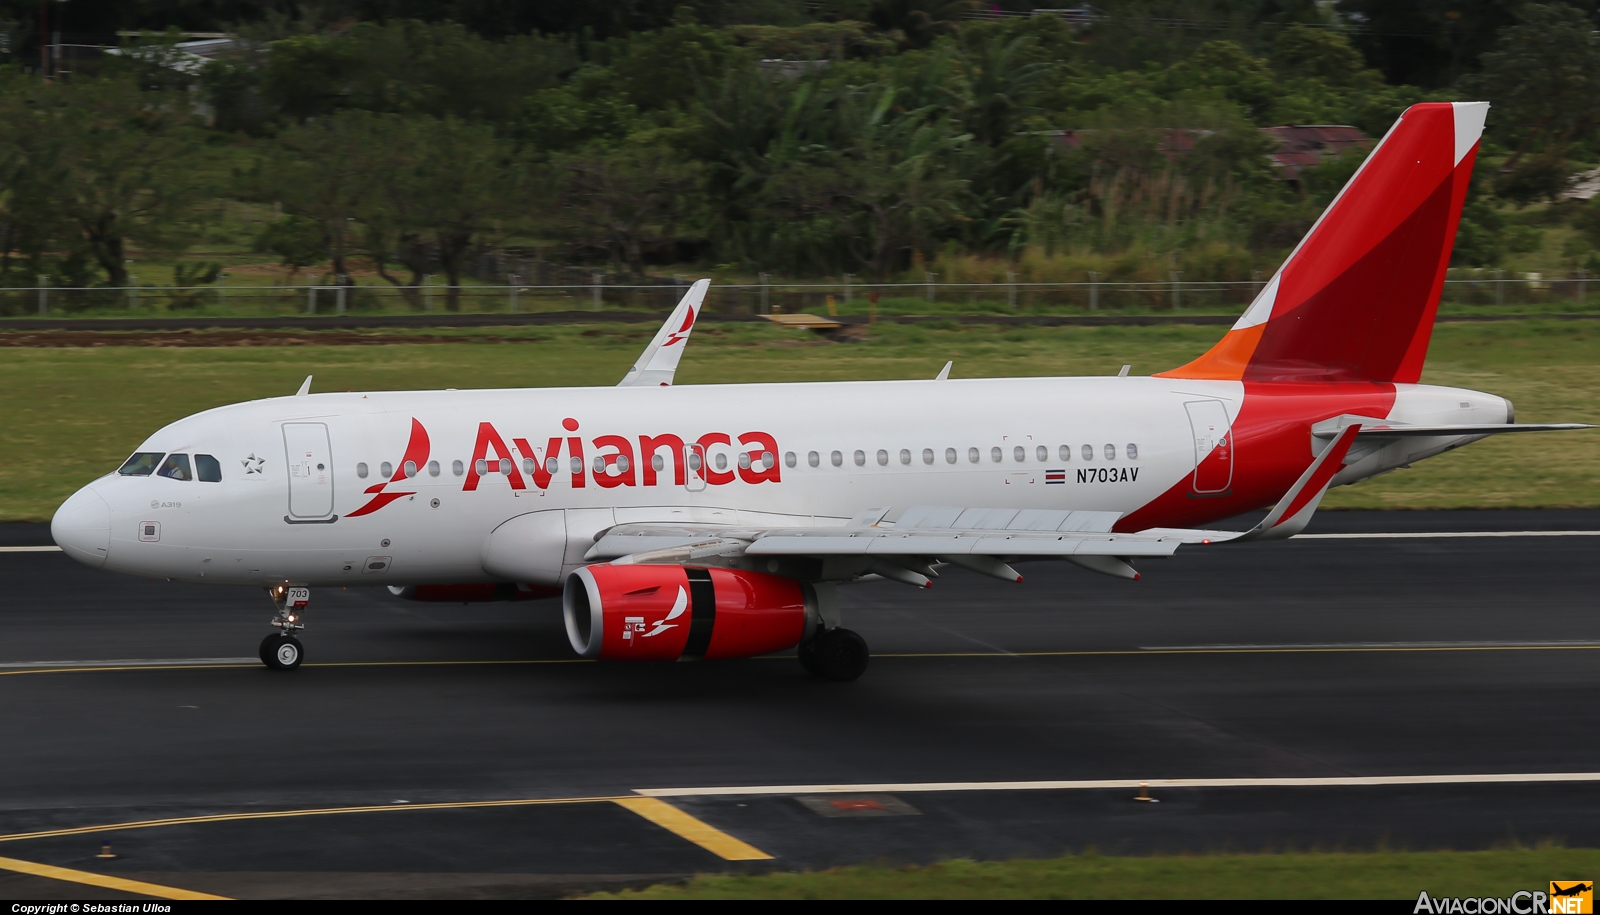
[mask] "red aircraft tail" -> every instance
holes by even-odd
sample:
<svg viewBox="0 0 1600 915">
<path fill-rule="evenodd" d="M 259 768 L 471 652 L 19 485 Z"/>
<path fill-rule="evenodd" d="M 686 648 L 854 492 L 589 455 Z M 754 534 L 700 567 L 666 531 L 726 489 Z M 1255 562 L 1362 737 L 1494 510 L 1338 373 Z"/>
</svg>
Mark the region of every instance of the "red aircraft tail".
<svg viewBox="0 0 1600 915">
<path fill-rule="evenodd" d="M 1258 381 L 1366 381 L 1413 383 L 1420 377 L 1488 105 L 1484 102 L 1415 104 L 1403 114 L 1226 336 L 1200 358 L 1161 377 Z"/>
</svg>

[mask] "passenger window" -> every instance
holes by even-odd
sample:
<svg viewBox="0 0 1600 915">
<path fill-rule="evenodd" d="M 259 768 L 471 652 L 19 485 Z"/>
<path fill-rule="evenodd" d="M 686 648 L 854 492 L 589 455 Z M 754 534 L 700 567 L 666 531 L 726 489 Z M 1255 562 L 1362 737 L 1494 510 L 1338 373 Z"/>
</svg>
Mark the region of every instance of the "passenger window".
<svg viewBox="0 0 1600 915">
<path fill-rule="evenodd" d="M 703 461 L 700 452 L 696 450 L 689 453 L 688 464 L 690 469 L 698 473 L 702 468 Z M 581 469 L 581 466 L 576 458 L 573 459 L 574 469 L 574 473 Z"/>
<path fill-rule="evenodd" d="M 911 462 L 911 452 L 905 448 L 900 451 L 900 462 L 904 465 L 909 465 Z"/>
<path fill-rule="evenodd" d="M 157 471 L 157 476 L 165 477 L 177 480 L 188 481 L 192 479 L 191 467 L 188 455 L 175 453 L 169 455 Z"/>
<path fill-rule="evenodd" d="M 968 458 L 969 462 L 975 464 L 979 462 L 980 458 L 979 453 L 979 449 L 975 447 L 968 448 Z"/>
<path fill-rule="evenodd" d="M 820 457 L 817 451 L 808 452 L 807 459 L 808 465 L 814 468 L 819 466 L 820 462 Z"/>
<path fill-rule="evenodd" d="M 945 452 L 945 459 L 948 464 L 954 464 L 957 460 L 957 453 L 955 448 L 947 448 Z"/>
<path fill-rule="evenodd" d="M 925 465 L 932 465 L 934 462 L 934 452 L 930 449 L 923 449 L 922 456 L 922 460 Z"/>
<path fill-rule="evenodd" d="M 552 475 L 557 474 L 560 469 L 559 458 L 551 457 L 546 460 L 546 472 Z M 457 465 L 459 468 L 459 461 Z M 656 458 L 659 460 L 659 456 Z"/>
<path fill-rule="evenodd" d="M 887 450 L 879 449 L 876 454 L 877 463 L 881 466 L 887 466 L 889 460 L 889 456 Z"/>
<path fill-rule="evenodd" d="M 853 454 L 853 459 L 856 466 L 864 466 L 866 460 L 864 451 L 860 450 L 856 450 Z"/>
<path fill-rule="evenodd" d="M 774 454 L 770 452 L 763 452 L 761 457 L 762 465 L 762 470 L 769 470 L 776 466 L 776 458 Z M 789 466 L 793 466 L 792 453 L 789 454 L 790 459 Z"/>
<path fill-rule="evenodd" d="M 1026 458 L 1026 449 L 1022 446 L 1019 445 L 1014 448 L 1013 455 L 1015 462 L 1025 462 Z"/>
<path fill-rule="evenodd" d="M 214 456 L 206 454 L 196 454 L 195 459 L 196 470 L 199 481 L 204 482 L 222 482 L 222 474 L 220 462 Z"/>
<path fill-rule="evenodd" d="M 417 464 L 413 461 L 406 461 L 403 466 L 404 476 L 409 479 L 415 477 L 417 473 Z"/>
<path fill-rule="evenodd" d="M 797 464 L 797 458 L 795 452 L 785 452 L 785 466 L 789 468 L 794 468 Z"/>
<path fill-rule="evenodd" d="M 739 455 L 738 462 L 740 469 L 750 469 L 752 464 L 752 458 L 749 452 L 743 452 Z"/>
<path fill-rule="evenodd" d="M 1060 446 L 1059 445 L 1058 454 L 1060 461 L 1067 462 L 1071 460 L 1071 449 L 1069 445 L 1064 444 Z"/>
<path fill-rule="evenodd" d="M 1086 461 L 1092 461 L 1094 456 L 1093 446 L 1085 443 L 1081 448 L 1082 457 Z"/>
<path fill-rule="evenodd" d="M 153 472 L 159 463 L 164 453 L 160 452 L 142 452 L 133 454 L 117 471 L 121 475 L 132 476 L 148 476 Z"/>
<path fill-rule="evenodd" d="M 366 479 L 369 473 L 368 464 L 361 462 L 356 465 L 356 474 L 359 479 Z"/>
<path fill-rule="evenodd" d="M 1112 444 L 1107 443 L 1104 447 L 1105 457 L 1108 461 L 1116 459 L 1117 453 L 1116 447 Z"/>
<path fill-rule="evenodd" d="M 1126 445 L 1126 453 L 1129 460 L 1137 460 L 1138 456 L 1138 446 L 1134 443 L 1130 443 Z"/>
<path fill-rule="evenodd" d="M 1049 458 L 1048 447 L 1041 445 L 1036 447 L 1036 457 L 1039 462 L 1047 462 Z"/>
<path fill-rule="evenodd" d="M 991 448 L 991 454 L 990 454 L 992 462 L 1001 462 L 1003 458 L 1001 447 L 996 446 Z"/>
<path fill-rule="evenodd" d="M 535 461 L 531 458 L 524 457 L 522 464 L 522 469 L 524 474 L 533 475 L 536 465 Z M 437 476 L 437 463 L 430 464 L 430 471 Z"/>
<path fill-rule="evenodd" d="M 463 461 L 457 460 L 452 463 L 452 474 L 459 477 L 463 475 L 465 471 Z"/>
<path fill-rule="evenodd" d="M 626 455 L 619 455 L 615 462 L 618 469 L 619 473 L 626 473 L 630 471 L 631 463 Z M 502 461 L 503 468 L 508 462 Z"/>
<path fill-rule="evenodd" d="M 830 459 L 833 466 L 838 467 L 842 466 L 843 462 L 843 458 L 841 452 L 837 451 L 833 451 L 831 454 Z"/>
<path fill-rule="evenodd" d="M 380 473 L 383 478 L 387 480 L 392 479 L 393 475 L 393 465 L 389 462 L 383 462 L 380 466 Z"/>
<path fill-rule="evenodd" d="M 482 476 L 489 472 L 488 464 L 486 459 L 477 459 L 474 464 L 474 470 L 477 475 Z M 386 463 L 384 466 L 387 467 Z"/>
<path fill-rule="evenodd" d="M 651 461 L 652 469 L 657 472 L 663 471 L 665 464 L 664 459 L 659 453 L 653 455 Z M 553 474 L 554 470 L 551 471 Z"/>
<path fill-rule="evenodd" d="M 434 477 L 438 477 L 442 470 L 438 461 L 430 461 L 428 465 L 428 471 L 430 476 Z"/>
</svg>

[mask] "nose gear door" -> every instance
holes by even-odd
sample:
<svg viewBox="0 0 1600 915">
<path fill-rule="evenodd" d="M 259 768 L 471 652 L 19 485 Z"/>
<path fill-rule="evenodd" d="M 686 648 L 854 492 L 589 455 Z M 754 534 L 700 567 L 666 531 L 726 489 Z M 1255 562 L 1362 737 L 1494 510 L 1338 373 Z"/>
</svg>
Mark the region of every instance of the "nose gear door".
<svg viewBox="0 0 1600 915">
<path fill-rule="evenodd" d="M 1193 433 L 1195 468 L 1193 479 L 1193 490 L 1197 495 L 1220 494 L 1230 490 L 1233 467 L 1234 450 L 1229 419 L 1225 406 L 1221 401 L 1205 400 L 1185 403 Z"/>
<path fill-rule="evenodd" d="M 334 504 L 331 452 L 327 427 L 325 423 L 285 423 L 283 429 L 288 469 L 288 506 L 289 518 L 295 520 L 321 520 L 332 515 Z"/>
</svg>

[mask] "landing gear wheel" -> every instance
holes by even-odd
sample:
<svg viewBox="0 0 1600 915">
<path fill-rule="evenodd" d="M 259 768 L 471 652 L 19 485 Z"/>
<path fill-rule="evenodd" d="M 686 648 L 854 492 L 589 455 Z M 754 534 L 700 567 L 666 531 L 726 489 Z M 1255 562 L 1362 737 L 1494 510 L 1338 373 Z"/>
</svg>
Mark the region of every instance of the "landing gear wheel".
<svg viewBox="0 0 1600 915">
<path fill-rule="evenodd" d="M 810 673 L 823 679 L 839 682 L 855 681 L 866 671 L 869 659 L 869 651 L 865 640 L 855 632 L 841 628 L 836 628 L 820 634 L 811 641 L 800 646 L 799 657 L 802 666 Z"/>
<path fill-rule="evenodd" d="M 273 634 L 266 637 L 261 643 L 259 655 L 264 664 L 271 670 L 292 670 L 299 667 L 303 659 L 303 649 L 299 641 L 291 636 Z"/>
</svg>

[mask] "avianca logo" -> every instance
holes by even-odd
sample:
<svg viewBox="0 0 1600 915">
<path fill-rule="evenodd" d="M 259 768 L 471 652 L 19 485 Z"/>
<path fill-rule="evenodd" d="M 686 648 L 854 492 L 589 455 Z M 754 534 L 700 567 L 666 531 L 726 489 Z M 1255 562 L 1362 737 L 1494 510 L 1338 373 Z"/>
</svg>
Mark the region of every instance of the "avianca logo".
<svg viewBox="0 0 1600 915">
<path fill-rule="evenodd" d="M 750 484 L 781 482 L 778 458 L 779 448 L 772 434 L 751 430 L 736 437 L 740 449 L 727 464 L 735 441 L 728 433 L 710 432 L 690 441 L 671 433 L 637 436 L 637 442 L 623 435 L 601 435 L 588 440 L 594 458 L 586 459 L 585 439 L 577 435 L 549 437 L 541 453 L 526 438 L 512 438 L 513 450 L 492 423 L 481 421 L 463 491 L 475 491 L 484 477 L 495 472 L 503 473 L 512 490 L 527 490 L 529 480 L 537 489 L 547 489 L 565 467 L 573 488 L 586 488 L 590 479 L 601 488 L 663 485 L 661 478 L 671 464 L 671 485 L 684 486 L 691 471 L 711 486 L 726 485 L 737 479 Z M 565 431 L 576 434 L 580 427 L 578 420 L 568 417 L 561 422 Z"/>
<path fill-rule="evenodd" d="M 367 488 L 364 493 L 374 496 L 366 504 L 349 513 L 346 517 L 356 517 L 372 513 L 401 498 L 415 494 L 415 491 L 385 491 L 389 485 L 397 483 L 403 486 L 410 476 L 414 476 L 427 461 L 430 453 L 430 441 L 426 429 L 417 419 L 413 418 L 409 440 L 402 458 L 390 479 Z"/>
<path fill-rule="evenodd" d="M 696 318 L 696 310 L 690 307 L 683 324 L 679 329 L 668 336 L 660 345 L 664 348 L 681 343 L 688 337 Z"/>
<path fill-rule="evenodd" d="M 727 485 L 737 480 L 751 484 L 781 482 L 776 439 L 771 434 L 759 431 L 742 432 L 736 439 L 725 432 L 710 432 L 690 440 L 675 434 L 638 435 L 636 440 L 620 435 L 603 435 L 587 440 L 577 435 L 549 437 L 541 454 L 525 438 L 513 438 L 514 450 L 490 422 L 480 422 L 462 490 L 475 492 L 485 477 L 502 472 L 512 490 L 526 490 L 529 484 L 546 491 L 565 469 L 573 488 L 585 488 L 591 479 L 600 488 L 671 485 L 685 486 L 691 473 L 713 486 Z M 432 446 L 426 428 L 414 417 L 405 452 L 390 478 L 365 489 L 371 499 L 345 517 L 369 515 L 395 501 L 415 494 L 408 482 L 429 460 Z M 580 424 L 572 417 L 562 420 L 565 432 L 578 433 Z"/>
</svg>

